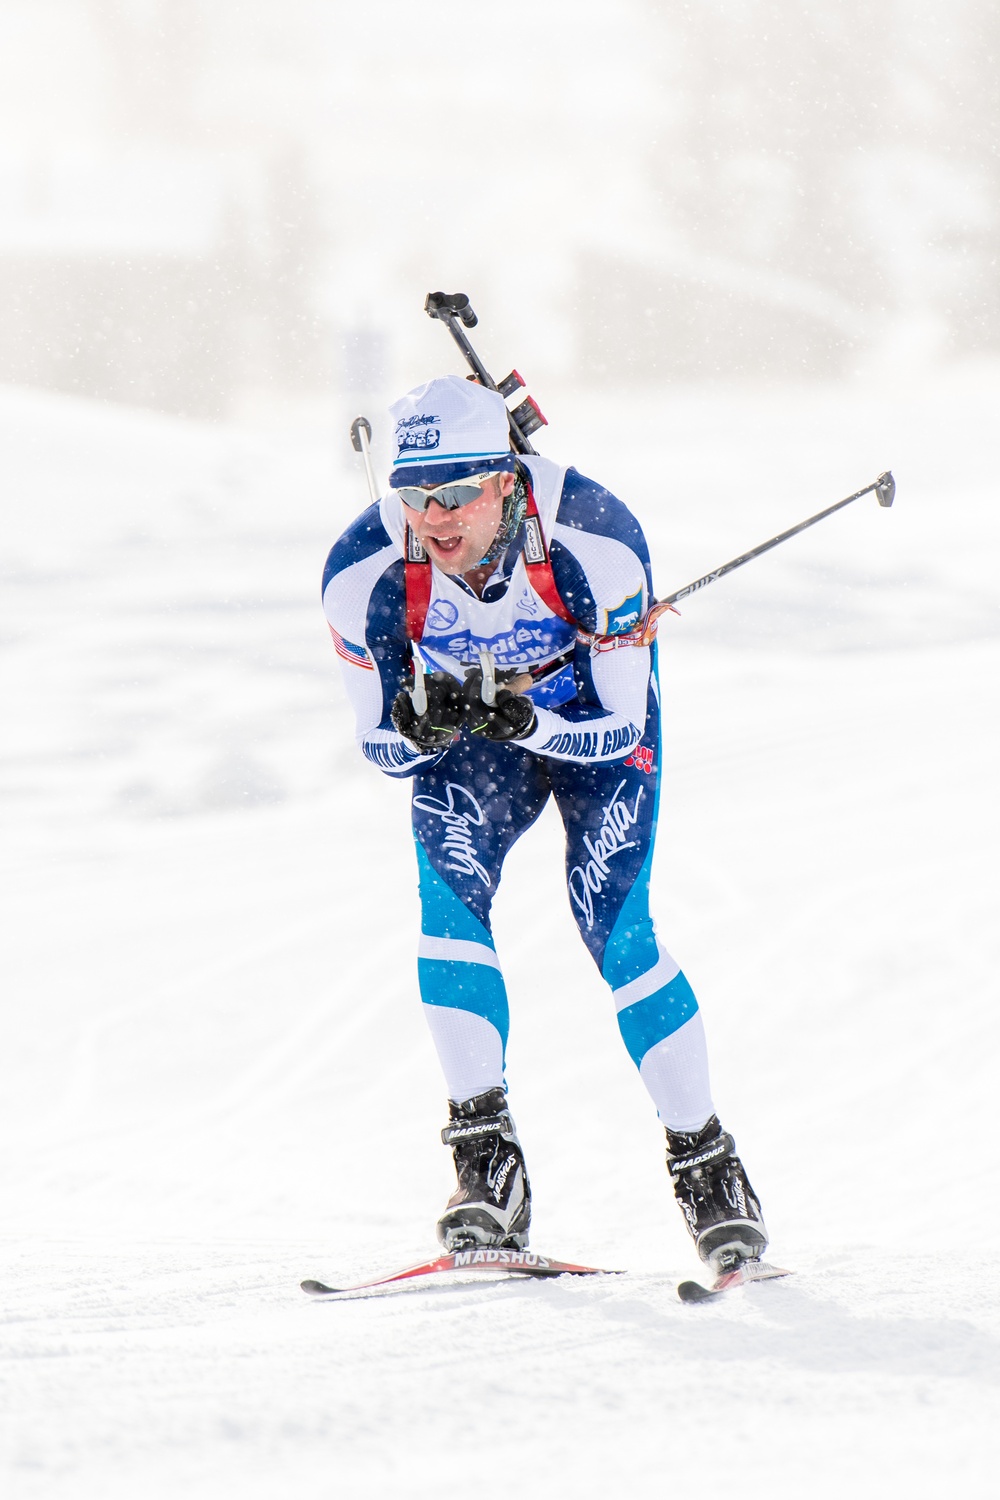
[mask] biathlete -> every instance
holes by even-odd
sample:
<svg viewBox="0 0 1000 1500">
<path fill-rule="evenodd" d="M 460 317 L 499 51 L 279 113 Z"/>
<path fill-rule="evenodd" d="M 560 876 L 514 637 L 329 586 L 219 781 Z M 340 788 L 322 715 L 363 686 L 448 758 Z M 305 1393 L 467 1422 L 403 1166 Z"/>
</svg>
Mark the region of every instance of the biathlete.
<svg viewBox="0 0 1000 1500">
<path fill-rule="evenodd" d="M 581 936 L 612 992 L 622 1037 L 666 1129 L 668 1164 L 676 1196 L 701 1259 L 717 1270 L 761 1255 L 768 1242 L 759 1203 L 712 1102 L 702 1018 L 688 979 L 658 939 L 647 905 L 660 781 L 659 710 L 654 654 L 640 627 L 652 597 L 648 550 L 640 525 L 620 500 L 570 467 L 511 451 L 506 404 L 499 392 L 449 375 L 409 391 L 390 408 L 396 453 L 387 493 L 348 528 L 329 554 L 324 580 L 324 607 L 357 718 L 357 740 L 365 756 L 389 776 L 410 778 L 422 917 L 418 967 L 420 995 L 445 1077 L 450 1115 L 441 1139 L 453 1149 L 458 1185 L 436 1227 L 445 1249 L 527 1245 L 532 1201 L 524 1157 L 508 1106 L 504 1068 L 509 1003 L 490 927 L 490 908 L 509 849 L 554 797 L 565 829 L 568 896 Z"/>
</svg>

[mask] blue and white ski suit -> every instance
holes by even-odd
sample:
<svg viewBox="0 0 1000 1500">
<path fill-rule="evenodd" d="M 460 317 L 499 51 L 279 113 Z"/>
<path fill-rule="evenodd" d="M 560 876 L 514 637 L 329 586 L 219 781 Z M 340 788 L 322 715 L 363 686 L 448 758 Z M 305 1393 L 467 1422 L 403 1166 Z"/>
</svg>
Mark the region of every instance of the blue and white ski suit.
<svg viewBox="0 0 1000 1500">
<path fill-rule="evenodd" d="M 699 1128 L 713 1112 L 701 1018 L 693 992 L 678 965 L 658 942 L 647 904 L 660 780 L 659 717 L 654 647 L 591 648 L 532 588 L 523 561 L 523 526 L 479 597 L 460 579 L 432 567 L 432 588 L 420 649 L 429 666 L 462 677 L 488 647 L 499 670 L 535 668 L 541 679 L 529 690 L 539 721 L 530 736 L 517 742 L 490 742 L 466 734 L 443 751 L 422 755 L 392 727 L 390 709 L 411 666 L 405 627 L 404 522 L 400 500 L 391 490 L 348 528 L 329 554 L 324 579 L 324 607 L 357 717 L 357 738 L 364 755 L 389 776 L 413 778 L 412 808 L 422 907 L 422 934 L 418 963 L 420 991 L 452 1100 L 463 1101 L 503 1083 L 509 1004 L 490 928 L 490 910 L 506 854 L 553 795 L 566 831 L 566 885 L 579 932 L 614 995 L 621 1035 L 666 1125 L 679 1131 Z M 627 634 L 644 615 L 652 595 L 648 551 L 639 523 L 617 498 L 574 470 L 533 455 L 525 459 L 560 599 L 583 630 L 608 637 Z"/>
</svg>

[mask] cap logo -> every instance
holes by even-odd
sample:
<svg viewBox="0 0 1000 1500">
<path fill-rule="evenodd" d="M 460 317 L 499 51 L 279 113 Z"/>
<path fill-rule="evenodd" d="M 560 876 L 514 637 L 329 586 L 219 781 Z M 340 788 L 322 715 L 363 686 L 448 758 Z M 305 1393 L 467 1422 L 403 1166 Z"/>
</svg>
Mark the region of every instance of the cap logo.
<svg viewBox="0 0 1000 1500">
<path fill-rule="evenodd" d="M 405 394 L 389 408 L 395 447 L 391 487 L 398 487 L 403 475 L 420 475 L 416 482 L 447 482 L 461 477 L 477 466 L 482 470 L 496 467 L 494 460 L 504 460 L 510 454 L 508 414 L 501 394 L 484 386 L 473 385 L 459 376 L 441 376 Z"/>
<path fill-rule="evenodd" d="M 399 456 L 408 451 L 419 450 L 424 451 L 438 448 L 441 440 L 440 428 L 433 425 L 440 422 L 440 415 L 420 414 L 398 420 L 395 433 Z"/>
</svg>

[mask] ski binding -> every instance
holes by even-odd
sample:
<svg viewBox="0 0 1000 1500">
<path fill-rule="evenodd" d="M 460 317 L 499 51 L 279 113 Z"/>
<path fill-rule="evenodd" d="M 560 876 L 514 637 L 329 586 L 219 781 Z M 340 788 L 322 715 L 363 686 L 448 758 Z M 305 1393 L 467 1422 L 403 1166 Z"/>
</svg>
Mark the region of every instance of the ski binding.
<svg viewBox="0 0 1000 1500">
<path fill-rule="evenodd" d="M 749 1258 L 741 1261 L 736 1265 L 722 1271 L 708 1288 L 697 1281 L 688 1280 L 680 1283 L 677 1289 L 680 1300 L 687 1303 L 697 1303 L 715 1300 L 731 1289 L 752 1282 L 779 1278 L 794 1274 L 788 1270 L 774 1266 L 759 1259 Z"/>
</svg>

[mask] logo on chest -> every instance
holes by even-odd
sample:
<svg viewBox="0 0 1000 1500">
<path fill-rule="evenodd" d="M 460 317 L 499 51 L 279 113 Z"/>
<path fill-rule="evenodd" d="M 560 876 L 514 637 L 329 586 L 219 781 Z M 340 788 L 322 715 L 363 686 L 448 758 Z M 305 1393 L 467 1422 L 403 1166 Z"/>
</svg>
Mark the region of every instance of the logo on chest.
<svg viewBox="0 0 1000 1500">
<path fill-rule="evenodd" d="M 452 601 L 444 599 L 437 599 L 432 604 L 428 611 L 426 619 L 426 628 L 436 632 L 443 632 L 452 628 L 457 622 L 459 615 L 459 611 L 457 607 Z"/>
<path fill-rule="evenodd" d="M 516 622 L 509 628 L 494 635 L 482 634 L 469 628 L 425 630 L 421 643 L 423 648 L 450 656 L 465 664 L 478 664 L 481 649 L 486 648 L 491 651 L 498 666 L 528 664 L 547 660 L 563 651 L 572 639 L 572 631 L 563 621 L 554 618 L 535 622 Z"/>
<path fill-rule="evenodd" d="M 516 599 L 511 597 L 486 605 L 470 599 L 467 609 L 458 601 L 440 596 L 433 598 L 427 613 L 421 645 L 432 652 L 449 656 L 463 664 L 478 664 L 482 648 L 489 649 L 500 667 L 542 663 L 563 652 L 574 637 L 571 627 L 549 611 L 528 586 L 523 585 Z"/>
</svg>

